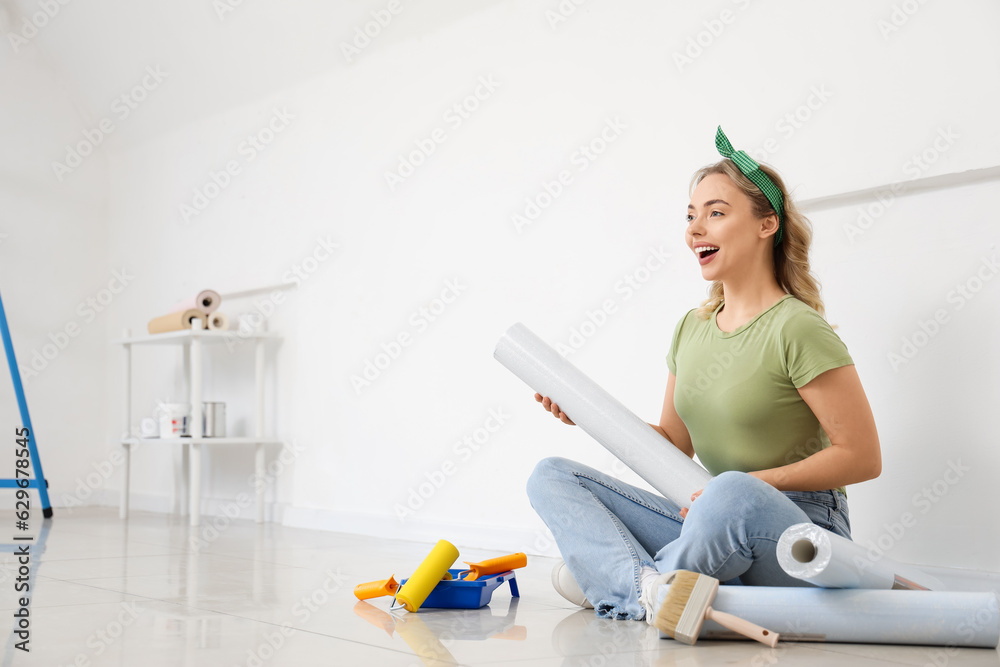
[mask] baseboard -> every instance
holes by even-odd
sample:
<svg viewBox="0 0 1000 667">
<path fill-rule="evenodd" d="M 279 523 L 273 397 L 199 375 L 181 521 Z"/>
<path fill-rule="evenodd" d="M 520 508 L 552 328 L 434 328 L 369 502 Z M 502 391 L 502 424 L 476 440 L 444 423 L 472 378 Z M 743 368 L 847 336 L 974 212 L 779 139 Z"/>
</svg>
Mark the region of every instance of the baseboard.
<svg viewBox="0 0 1000 667">
<path fill-rule="evenodd" d="M 294 507 L 284 503 L 267 503 L 265 507 L 265 521 L 292 527 L 430 543 L 444 538 L 461 548 L 470 548 L 508 552 L 523 552 L 530 555 L 558 557 L 559 553 L 553 538 L 540 522 L 531 526 L 515 526 L 443 521 L 413 517 L 402 523 L 396 516 L 336 511 L 317 508 Z M 256 516 L 253 498 L 243 499 L 202 498 L 201 512 L 204 517 L 224 517 L 254 521 Z M 169 514 L 179 513 L 180 507 L 172 496 L 134 493 L 130 494 L 130 510 Z M 119 507 L 121 493 L 107 489 L 98 489 L 84 501 L 67 505 L 57 497 L 52 498 L 54 509 L 72 512 L 73 507 L 84 506 Z"/>
<path fill-rule="evenodd" d="M 430 543 L 444 538 L 461 548 L 471 548 L 511 552 L 523 552 L 530 555 L 558 557 L 559 553 L 551 534 L 542 528 L 466 523 L 413 518 L 401 523 L 395 516 L 344 512 L 313 508 L 288 507 L 285 512 L 283 524 L 287 526 Z"/>
<path fill-rule="evenodd" d="M 253 495 L 236 498 L 201 498 L 201 515 L 208 517 L 224 517 L 256 521 L 255 502 Z M 51 496 L 50 500 L 55 511 L 61 510 L 70 512 L 76 507 L 100 506 L 116 508 L 120 506 L 120 492 L 107 489 L 97 489 L 84 501 L 79 501 L 74 497 Z M 132 492 L 129 498 L 129 511 L 145 511 L 164 514 L 180 514 L 182 506 L 171 496 L 136 493 Z M 288 508 L 287 503 L 265 503 L 265 522 L 283 523 L 284 515 Z M 67 499 L 74 502 L 67 503 Z"/>
</svg>

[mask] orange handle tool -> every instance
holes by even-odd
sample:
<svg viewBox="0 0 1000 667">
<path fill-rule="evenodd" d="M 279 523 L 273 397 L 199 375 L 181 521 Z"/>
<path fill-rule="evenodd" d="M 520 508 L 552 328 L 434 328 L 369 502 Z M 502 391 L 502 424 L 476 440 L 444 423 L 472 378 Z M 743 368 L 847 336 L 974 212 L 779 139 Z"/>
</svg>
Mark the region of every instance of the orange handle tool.
<svg viewBox="0 0 1000 667">
<path fill-rule="evenodd" d="M 527 558 L 525 553 L 516 553 L 490 559 L 477 563 L 472 563 L 465 561 L 469 566 L 469 572 L 463 579 L 469 581 L 478 579 L 479 577 L 504 572 L 518 568 L 525 567 L 527 563 Z"/>
<path fill-rule="evenodd" d="M 365 600 L 378 597 L 395 595 L 399 585 L 395 580 L 393 575 L 389 579 L 370 582 L 360 584 L 355 587 L 354 592 L 355 596 L 360 600 Z"/>
</svg>

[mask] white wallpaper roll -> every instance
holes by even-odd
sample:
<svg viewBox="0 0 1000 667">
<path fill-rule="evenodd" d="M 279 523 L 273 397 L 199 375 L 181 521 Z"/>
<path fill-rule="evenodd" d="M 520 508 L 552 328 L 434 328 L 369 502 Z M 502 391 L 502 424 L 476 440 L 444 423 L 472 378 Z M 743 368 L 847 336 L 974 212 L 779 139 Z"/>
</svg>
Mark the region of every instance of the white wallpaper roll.
<svg viewBox="0 0 1000 667">
<path fill-rule="evenodd" d="M 536 392 L 549 397 L 579 426 L 664 496 L 682 507 L 688 507 L 693 493 L 705 487 L 711 475 L 670 443 L 522 324 L 518 323 L 508 329 L 496 346 L 494 357 Z"/>
<path fill-rule="evenodd" d="M 207 314 L 208 326 L 208 330 L 227 330 L 229 327 L 229 321 L 228 316 L 221 312 L 218 311 Z"/>
<path fill-rule="evenodd" d="M 935 577 L 915 566 L 900 563 L 878 553 L 874 558 L 865 547 L 813 524 L 802 523 L 791 526 L 784 531 L 777 544 L 777 559 L 783 570 L 791 576 L 825 588 L 833 588 L 945 590 L 945 586 Z"/>
<path fill-rule="evenodd" d="M 221 303 L 221 299 L 219 293 L 210 289 L 206 289 L 201 291 L 192 298 L 178 303 L 171 308 L 171 312 L 182 310 L 196 309 L 206 313 L 211 313 L 218 309 Z"/>
<path fill-rule="evenodd" d="M 736 586 L 720 586 L 712 608 L 730 613 L 781 634 L 782 641 L 813 641 L 863 643 L 911 644 L 968 647 L 996 647 L 1000 638 L 1000 610 L 997 597 L 991 593 L 951 592 L 896 590 L 834 590 L 818 588 Z M 699 636 L 703 639 L 736 638 L 735 633 L 711 621 L 706 621 Z M 657 596 L 661 602 L 670 588 L 664 585 Z"/>
</svg>

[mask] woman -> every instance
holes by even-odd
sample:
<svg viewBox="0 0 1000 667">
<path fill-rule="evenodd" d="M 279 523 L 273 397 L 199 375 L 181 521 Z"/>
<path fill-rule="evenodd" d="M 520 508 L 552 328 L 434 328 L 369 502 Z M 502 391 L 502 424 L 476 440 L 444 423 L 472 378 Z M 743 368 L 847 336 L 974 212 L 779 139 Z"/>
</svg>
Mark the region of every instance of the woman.
<svg viewBox="0 0 1000 667">
<path fill-rule="evenodd" d="M 658 430 L 669 445 L 698 458 L 715 477 L 703 490 L 693 494 L 690 510 L 573 461 L 553 457 L 539 462 L 527 485 L 532 505 L 550 528 L 565 560 L 553 571 L 553 582 L 564 597 L 584 606 L 594 606 L 598 615 L 621 619 L 653 619 L 652 601 L 662 573 L 678 569 L 693 570 L 735 585 L 807 586 L 784 573 L 776 560 L 776 543 L 787 526 L 808 521 L 850 538 L 845 486 L 877 477 L 881 470 L 880 446 L 871 409 L 847 348 L 825 320 L 818 286 L 809 269 L 810 224 L 794 207 L 778 174 L 731 147 L 720 126 L 715 141 L 724 159 L 695 173 L 685 236 L 705 279 L 712 282 L 709 298 L 697 309 L 688 312 L 676 327 L 667 360 L 669 375 Z M 574 423 L 549 397 L 534 395 L 544 408 L 568 425 Z"/>
</svg>

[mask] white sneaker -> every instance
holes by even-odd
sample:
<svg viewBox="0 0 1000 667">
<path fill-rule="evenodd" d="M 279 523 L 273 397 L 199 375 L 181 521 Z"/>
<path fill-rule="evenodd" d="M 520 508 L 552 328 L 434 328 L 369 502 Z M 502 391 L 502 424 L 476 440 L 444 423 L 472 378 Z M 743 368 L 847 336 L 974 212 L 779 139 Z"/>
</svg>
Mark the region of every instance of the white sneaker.
<svg viewBox="0 0 1000 667">
<path fill-rule="evenodd" d="M 563 560 L 559 560 L 553 568 L 551 577 L 553 586 L 558 593 L 564 598 L 570 602 L 578 606 L 590 609 L 594 608 L 592 604 L 588 601 L 582 590 Z"/>
<path fill-rule="evenodd" d="M 646 612 L 645 620 L 650 625 L 655 627 L 656 613 L 665 598 L 670 586 L 669 581 L 670 583 L 677 572 L 668 572 L 652 577 L 645 577 L 642 584 L 639 601 L 643 606 Z"/>
</svg>

